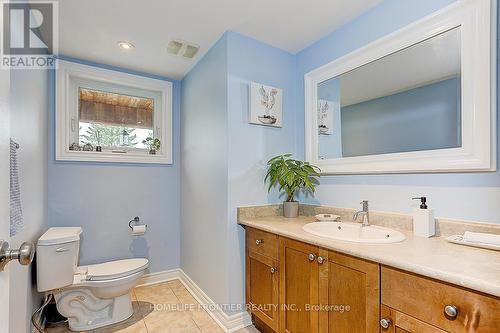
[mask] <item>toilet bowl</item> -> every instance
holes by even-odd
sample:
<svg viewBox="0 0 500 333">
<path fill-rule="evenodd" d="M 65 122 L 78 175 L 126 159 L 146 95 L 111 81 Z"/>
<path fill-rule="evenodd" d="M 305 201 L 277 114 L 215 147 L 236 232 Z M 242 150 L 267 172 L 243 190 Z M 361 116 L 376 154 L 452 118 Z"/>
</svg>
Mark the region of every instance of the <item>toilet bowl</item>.
<svg viewBox="0 0 500 333">
<path fill-rule="evenodd" d="M 54 296 L 58 311 L 64 316 L 68 318 L 69 328 L 76 331 L 86 331 L 117 323 L 130 317 L 133 313 L 132 303 L 130 297 L 130 290 L 137 285 L 148 267 L 148 259 L 140 258 L 119 260 L 84 266 L 77 266 L 79 253 L 80 236 L 82 229 L 78 227 L 59 227 L 50 229 L 39 238 L 37 245 L 37 287 L 40 292 L 51 292 Z"/>
</svg>

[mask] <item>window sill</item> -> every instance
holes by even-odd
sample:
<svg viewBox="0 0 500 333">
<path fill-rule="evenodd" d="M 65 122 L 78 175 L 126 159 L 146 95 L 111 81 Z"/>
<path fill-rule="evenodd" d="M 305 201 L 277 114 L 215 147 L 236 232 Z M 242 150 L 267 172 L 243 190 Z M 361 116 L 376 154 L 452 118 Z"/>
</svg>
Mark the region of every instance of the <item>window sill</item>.
<svg viewBox="0 0 500 333">
<path fill-rule="evenodd" d="M 56 155 L 56 161 L 72 161 L 95 162 L 120 163 L 134 163 L 157 164 L 172 164 L 172 158 L 160 152 L 154 155 L 147 153 L 134 151 L 130 151 L 126 153 L 113 152 L 109 151 L 98 152 L 92 151 L 73 151 L 67 150 Z"/>
</svg>

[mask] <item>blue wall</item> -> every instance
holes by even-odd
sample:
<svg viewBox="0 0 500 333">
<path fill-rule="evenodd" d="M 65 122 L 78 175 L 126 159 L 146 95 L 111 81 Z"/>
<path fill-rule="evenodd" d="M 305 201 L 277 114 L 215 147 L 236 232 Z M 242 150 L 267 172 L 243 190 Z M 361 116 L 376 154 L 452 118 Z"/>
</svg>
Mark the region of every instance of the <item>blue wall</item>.
<svg viewBox="0 0 500 333">
<path fill-rule="evenodd" d="M 173 110 L 174 126 L 173 141 L 174 163 L 170 165 L 73 162 L 55 161 L 55 77 L 52 71 L 49 76 L 49 150 L 48 173 L 48 226 L 82 226 L 83 230 L 80 264 L 90 264 L 110 260 L 135 257 L 146 257 L 150 259 L 150 271 L 154 272 L 180 267 L 180 166 L 179 134 L 180 110 L 180 82 L 156 76 L 93 63 L 83 62 L 76 59 L 63 58 L 67 60 L 173 82 Z M 134 216 L 138 216 L 149 226 L 145 236 L 133 237 L 127 224 Z"/>
<path fill-rule="evenodd" d="M 263 183 L 265 164 L 269 158 L 284 151 L 295 151 L 294 138 L 295 123 L 294 90 L 293 82 L 295 73 L 294 57 L 290 54 L 244 36 L 227 31 L 209 52 L 182 81 L 182 252 L 181 267 L 211 298 L 220 303 L 244 303 L 244 232 L 236 223 L 236 206 L 262 204 L 279 201 L 276 191 L 269 196 Z M 248 124 L 249 85 L 253 81 L 285 89 L 283 105 L 284 111 L 283 129 Z"/>
<path fill-rule="evenodd" d="M 316 201 L 326 205 L 333 205 L 345 207 L 357 207 L 361 199 L 371 200 L 371 209 L 409 213 L 412 207 L 411 197 L 417 195 L 428 195 L 430 207 L 435 208 L 437 216 L 497 223 L 500 223 L 500 171 L 487 173 L 469 173 L 386 175 L 331 176 L 322 178 L 316 197 Z M 316 68 L 388 34 L 453 2 L 453 0 L 387 0 L 297 54 L 296 104 L 299 109 L 304 109 L 304 74 Z M 298 153 L 303 157 L 304 151 L 304 130 L 301 124 L 303 113 L 298 111 L 297 116 L 299 125 L 296 129 L 299 149 Z"/>
<path fill-rule="evenodd" d="M 227 143 L 228 139 L 227 120 L 227 38 L 225 34 L 209 51 L 182 81 L 182 118 L 181 122 L 182 178 L 182 228 L 181 267 L 214 301 L 222 304 L 228 302 L 228 267 L 226 257 L 227 229 L 227 197 L 228 185 L 227 170 L 228 160 Z"/>
<path fill-rule="evenodd" d="M 342 137 L 341 114 L 340 79 L 338 78 L 332 78 L 318 85 L 318 99 L 330 102 L 329 103 L 329 110 L 331 118 L 326 125 L 331 127 L 331 134 L 319 135 L 318 138 L 318 153 L 320 159 L 331 158 L 340 158 L 342 155 Z"/>
<path fill-rule="evenodd" d="M 342 155 L 344 157 L 438 149 L 461 147 L 460 96 L 460 78 L 454 78 L 445 80 L 402 92 L 343 107 L 341 111 Z"/>
<path fill-rule="evenodd" d="M 268 195 L 266 187 L 263 182 L 265 175 L 265 165 L 270 158 L 284 152 L 292 152 L 296 151 L 295 141 L 296 115 L 297 110 L 294 103 L 295 58 L 291 54 L 245 36 L 232 32 L 227 32 L 228 50 L 227 63 L 228 80 L 227 84 L 228 140 L 228 208 L 227 231 L 228 239 L 226 243 L 228 256 L 230 303 L 239 304 L 244 304 L 244 231 L 236 222 L 236 208 L 240 206 L 265 204 L 269 202 L 274 203 L 282 201 L 275 190 Z M 283 128 L 276 128 L 249 124 L 249 86 L 252 81 L 276 87 L 283 89 Z"/>
<path fill-rule="evenodd" d="M 208 53 L 182 81 L 182 135 L 181 139 L 182 155 L 182 234 L 181 267 L 212 299 L 221 304 L 244 304 L 244 234 L 242 228 L 236 225 L 236 207 L 244 205 L 256 205 L 279 201 L 278 194 L 273 191 L 269 196 L 263 182 L 265 166 L 268 159 L 285 151 L 296 151 L 294 138 L 296 123 L 294 100 L 294 90 L 295 64 L 293 55 L 234 32 L 226 32 Z M 283 112 L 283 129 L 248 124 L 249 84 L 253 81 L 284 89 Z"/>
</svg>

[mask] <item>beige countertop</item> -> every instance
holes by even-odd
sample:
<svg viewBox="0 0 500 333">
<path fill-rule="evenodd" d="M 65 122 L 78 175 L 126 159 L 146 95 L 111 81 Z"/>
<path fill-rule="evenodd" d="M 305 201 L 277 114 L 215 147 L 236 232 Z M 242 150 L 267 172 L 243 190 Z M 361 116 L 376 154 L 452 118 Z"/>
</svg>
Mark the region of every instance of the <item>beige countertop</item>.
<svg viewBox="0 0 500 333">
<path fill-rule="evenodd" d="M 240 217 L 237 223 L 315 245 L 404 270 L 457 285 L 500 297 L 500 252 L 496 251 L 453 244 L 446 241 L 444 237 L 435 237 L 427 238 L 415 236 L 410 232 L 403 230 L 398 230 L 405 234 L 406 238 L 403 242 L 390 244 L 361 244 L 334 240 L 313 235 L 302 230 L 302 226 L 310 222 L 314 222 L 316 218 L 309 216 L 302 216 L 292 219 L 288 219 L 281 216 L 270 216 L 266 217 Z"/>
</svg>

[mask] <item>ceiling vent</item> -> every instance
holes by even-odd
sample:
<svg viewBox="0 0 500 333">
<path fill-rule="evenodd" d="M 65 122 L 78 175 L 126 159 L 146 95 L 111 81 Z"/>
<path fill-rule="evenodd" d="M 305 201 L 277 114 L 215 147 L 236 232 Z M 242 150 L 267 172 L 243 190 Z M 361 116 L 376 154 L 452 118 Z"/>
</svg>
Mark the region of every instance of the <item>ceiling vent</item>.
<svg viewBox="0 0 500 333">
<path fill-rule="evenodd" d="M 170 41 L 167 47 L 167 52 L 174 55 L 183 57 L 191 59 L 192 58 L 196 55 L 199 49 L 199 46 L 185 41 L 179 40 L 173 40 L 171 41 Z"/>
</svg>

